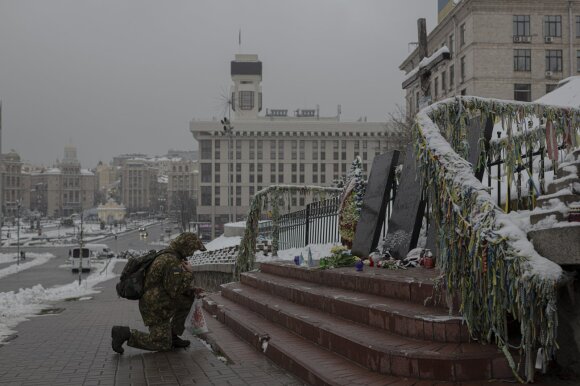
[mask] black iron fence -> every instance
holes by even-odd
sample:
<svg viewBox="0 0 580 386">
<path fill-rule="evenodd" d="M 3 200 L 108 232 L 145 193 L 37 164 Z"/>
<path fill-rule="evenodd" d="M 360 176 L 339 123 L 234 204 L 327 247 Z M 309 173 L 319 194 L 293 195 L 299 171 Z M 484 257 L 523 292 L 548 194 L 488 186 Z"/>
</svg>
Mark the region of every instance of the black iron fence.
<svg viewBox="0 0 580 386">
<path fill-rule="evenodd" d="M 546 185 L 546 172 L 554 172 L 553 179 L 557 178 L 555 175 L 558 162 L 549 160 L 546 162 L 546 151 L 544 147 L 540 147 L 536 150 L 523 147 L 517 161 L 516 166 L 510 176 L 506 175 L 502 167 L 505 162 L 505 153 L 493 158 L 489 154 L 486 164 L 486 175 L 487 185 L 495 198 L 498 206 L 508 212 L 513 210 L 534 209 L 535 205 L 535 199 L 541 195 L 546 194 L 547 190 Z M 566 148 L 565 144 L 558 145 L 558 152 Z"/>
<path fill-rule="evenodd" d="M 335 197 L 325 200 L 311 203 L 306 205 L 306 208 L 298 211 L 282 215 L 279 219 L 279 250 L 285 249 L 303 247 L 309 244 L 319 244 L 336 242 L 340 241 L 338 226 L 338 220 L 339 198 Z"/>
<path fill-rule="evenodd" d="M 304 209 L 282 215 L 279 219 L 278 226 L 279 233 L 278 238 L 279 250 L 294 248 L 300 248 L 310 244 L 314 244 L 337 243 L 341 241 L 339 231 L 339 196 L 325 200 L 311 203 L 306 205 Z M 385 237 L 387 229 L 388 220 L 392 212 L 392 207 L 396 192 L 396 185 L 394 185 L 387 200 L 385 212 L 385 220 L 382 226 L 381 236 Z"/>
</svg>

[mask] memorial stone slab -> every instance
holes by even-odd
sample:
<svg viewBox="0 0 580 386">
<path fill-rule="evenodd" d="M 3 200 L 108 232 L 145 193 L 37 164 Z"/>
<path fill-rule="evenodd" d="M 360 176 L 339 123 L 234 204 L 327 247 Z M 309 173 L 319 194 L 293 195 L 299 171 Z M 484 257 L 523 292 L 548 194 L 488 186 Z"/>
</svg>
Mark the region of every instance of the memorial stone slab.
<svg viewBox="0 0 580 386">
<path fill-rule="evenodd" d="M 352 250 L 353 255 L 361 257 L 368 257 L 371 252 L 375 249 L 379 241 L 381 229 L 385 220 L 385 213 L 387 204 L 393 184 L 395 176 L 395 168 L 397 165 L 400 152 L 396 150 L 375 156 L 371 169 L 368 182 L 362 204 L 361 215 L 356 228 Z"/>
<path fill-rule="evenodd" d="M 482 123 L 480 117 L 471 119 L 467 134 L 467 138 L 469 149 L 467 159 L 473 166 L 474 173 L 477 179 L 481 182 L 485 171 L 485 167 L 478 167 L 479 157 L 482 151 L 481 146 L 483 144 L 487 148 L 492 135 L 494 123 L 492 118 L 488 117 L 482 131 Z M 437 225 L 431 218 L 428 227 L 426 248 L 431 250 L 434 255 L 438 255 L 436 237 L 437 239 Z M 479 140 L 483 136 L 483 142 Z"/>
<path fill-rule="evenodd" d="M 418 178 L 414 153 L 412 144 L 409 144 L 406 149 L 406 154 L 400 179 L 400 183 L 394 200 L 393 211 L 388 223 L 388 230 L 385 242 L 388 249 L 394 257 L 400 259 L 405 258 L 409 250 L 416 247 L 426 203 L 422 196 L 422 187 Z"/>
</svg>

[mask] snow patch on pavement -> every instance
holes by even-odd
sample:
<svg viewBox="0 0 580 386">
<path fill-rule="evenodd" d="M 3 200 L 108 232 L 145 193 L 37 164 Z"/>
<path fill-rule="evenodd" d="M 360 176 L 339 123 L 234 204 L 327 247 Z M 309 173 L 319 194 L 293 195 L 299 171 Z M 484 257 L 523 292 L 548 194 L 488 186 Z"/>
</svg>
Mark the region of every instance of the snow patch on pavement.
<svg viewBox="0 0 580 386">
<path fill-rule="evenodd" d="M 21 289 L 17 292 L 12 291 L 0 293 L 0 342 L 4 338 L 14 333 L 12 329 L 21 322 L 29 318 L 34 316 L 52 302 L 56 302 L 71 298 L 82 298 L 88 295 L 100 292 L 96 286 L 100 283 L 118 276 L 112 272 L 117 262 L 124 262 L 127 260 L 115 259 L 114 261 L 110 260 L 102 270 L 96 270 L 83 280 L 80 286 L 77 280 L 69 284 L 46 289 L 40 283 L 30 288 Z"/>
<path fill-rule="evenodd" d="M 52 254 L 48 253 L 26 253 L 27 259 L 32 258 L 29 260 L 21 260 L 19 266 L 15 260 L 15 254 L 8 254 L 4 253 L 0 255 L 0 263 L 4 263 L 14 261 L 14 263 L 6 268 L 0 270 L 0 278 L 28 269 L 32 267 L 46 263 L 50 259 L 56 257 Z"/>
</svg>

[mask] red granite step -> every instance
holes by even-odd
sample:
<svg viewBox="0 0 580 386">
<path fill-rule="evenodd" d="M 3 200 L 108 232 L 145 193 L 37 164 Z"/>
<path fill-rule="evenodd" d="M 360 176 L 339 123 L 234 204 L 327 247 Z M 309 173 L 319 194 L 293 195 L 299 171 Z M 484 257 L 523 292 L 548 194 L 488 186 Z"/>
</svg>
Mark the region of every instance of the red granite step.
<svg viewBox="0 0 580 386">
<path fill-rule="evenodd" d="M 237 303 L 238 317 L 245 311 L 250 310 L 271 322 L 275 323 L 329 350 L 345 357 L 373 371 L 396 376 L 446 381 L 460 381 L 511 378 L 511 372 L 503 355 L 492 345 L 485 346 L 474 343 L 438 343 L 408 338 L 330 315 L 324 312 L 288 301 L 282 298 L 265 293 L 242 283 L 230 283 L 222 286 L 222 297 Z"/>
<path fill-rule="evenodd" d="M 277 276 L 261 272 L 243 273 L 241 277 L 241 282 L 272 295 L 278 296 L 298 304 L 314 308 L 353 321 L 381 329 L 404 336 L 431 341 L 457 343 L 470 341 L 467 327 L 460 316 L 449 316 L 447 311 L 439 308 L 429 307 L 419 304 L 366 293 L 359 293 L 339 288 L 325 286 L 321 284 Z"/>
<path fill-rule="evenodd" d="M 416 384 L 417 380 L 390 376 L 374 373 L 346 359 L 332 353 L 270 322 L 217 294 L 213 294 L 204 300 L 204 307 L 219 320 L 252 346 L 263 353 L 275 363 L 311 385 L 390 385 L 394 384 L 411 386 Z"/>
<path fill-rule="evenodd" d="M 261 264 L 260 270 L 265 273 L 288 278 L 296 279 L 342 289 L 392 298 L 420 304 L 435 305 L 446 309 L 447 304 L 444 290 L 438 296 L 434 290 L 434 283 L 440 272 L 435 269 L 414 268 L 405 270 L 392 270 L 376 268 L 365 268 L 362 272 L 358 272 L 352 267 L 324 270 L 306 267 L 299 267 L 289 262 L 270 262 Z"/>
</svg>

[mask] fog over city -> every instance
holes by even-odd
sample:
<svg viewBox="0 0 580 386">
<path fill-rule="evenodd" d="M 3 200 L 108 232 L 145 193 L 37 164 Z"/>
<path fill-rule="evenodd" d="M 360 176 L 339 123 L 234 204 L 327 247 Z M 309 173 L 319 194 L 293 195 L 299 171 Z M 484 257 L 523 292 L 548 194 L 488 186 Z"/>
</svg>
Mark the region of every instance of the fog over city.
<svg viewBox="0 0 580 386">
<path fill-rule="evenodd" d="M 413 47 L 408 44 L 416 39 L 416 18 L 426 17 L 429 31 L 435 26 L 436 2 L 423 0 L 292 0 L 222 0 L 216 1 L 88 0 L 1 0 L 0 5 L 0 98 L 3 104 L 2 151 L 16 150 L 24 161 L 49 166 L 62 157 L 64 144 L 70 143 L 76 146 L 83 167 L 94 167 L 99 160 L 110 161 L 116 154 L 138 152 L 163 155 L 168 149 L 190 150 L 195 145 L 189 129 L 189 120 L 218 118 L 224 114 L 230 85 L 230 63 L 236 53 L 255 53 L 263 63 L 263 82 L 264 108 L 314 108 L 319 104 L 321 116 L 336 116 L 337 105 L 342 104 L 342 120 L 353 121 L 365 116 L 370 121 L 384 121 L 388 113 L 404 102 L 401 84 L 404 74 L 397 68 Z"/>
</svg>

